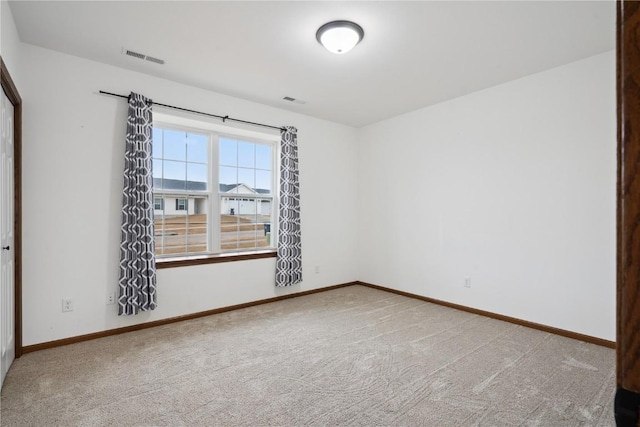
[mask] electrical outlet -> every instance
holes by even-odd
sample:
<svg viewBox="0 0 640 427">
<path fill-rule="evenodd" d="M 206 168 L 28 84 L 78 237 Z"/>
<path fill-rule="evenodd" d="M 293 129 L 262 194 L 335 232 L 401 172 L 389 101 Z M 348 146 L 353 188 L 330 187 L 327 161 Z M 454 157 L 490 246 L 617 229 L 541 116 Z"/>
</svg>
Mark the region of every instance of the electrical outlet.
<svg viewBox="0 0 640 427">
<path fill-rule="evenodd" d="M 62 299 L 62 312 L 68 312 L 73 311 L 73 300 L 69 298 L 64 298 L 66 299 Z"/>
<path fill-rule="evenodd" d="M 314 273 L 315 271 L 315 274 L 319 274 L 320 272 L 320 267 L 321 266 L 317 265 L 315 267 Z"/>
<path fill-rule="evenodd" d="M 471 277 L 465 277 L 464 287 L 469 288 L 471 287 Z"/>
<path fill-rule="evenodd" d="M 115 304 L 116 296 L 115 291 L 107 296 L 107 300 L 106 304 L 108 305 Z"/>
</svg>

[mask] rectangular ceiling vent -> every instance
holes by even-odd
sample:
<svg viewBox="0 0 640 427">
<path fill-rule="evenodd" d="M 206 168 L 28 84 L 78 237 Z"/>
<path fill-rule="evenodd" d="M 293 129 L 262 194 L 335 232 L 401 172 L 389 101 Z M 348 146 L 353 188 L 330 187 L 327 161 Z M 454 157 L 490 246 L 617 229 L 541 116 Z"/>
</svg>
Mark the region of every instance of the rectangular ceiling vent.
<svg viewBox="0 0 640 427">
<path fill-rule="evenodd" d="M 144 60 L 162 65 L 166 62 L 165 61 L 161 59 L 157 58 L 127 49 L 123 49 L 124 54 L 138 59 Z"/>
<path fill-rule="evenodd" d="M 161 65 L 165 63 L 165 61 L 164 60 L 153 57 L 147 55 L 145 59 L 148 61 L 156 63 Z"/>
<path fill-rule="evenodd" d="M 146 55 L 136 52 L 130 50 L 126 50 L 125 53 L 126 55 L 134 57 L 140 59 L 145 59 L 145 57 Z"/>
<path fill-rule="evenodd" d="M 287 96 L 286 96 L 282 98 L 284 100 L 295 103 L 300 104 L 302 105 L 306 103 L 306 101 L 301 100 Z"/>
</svg>

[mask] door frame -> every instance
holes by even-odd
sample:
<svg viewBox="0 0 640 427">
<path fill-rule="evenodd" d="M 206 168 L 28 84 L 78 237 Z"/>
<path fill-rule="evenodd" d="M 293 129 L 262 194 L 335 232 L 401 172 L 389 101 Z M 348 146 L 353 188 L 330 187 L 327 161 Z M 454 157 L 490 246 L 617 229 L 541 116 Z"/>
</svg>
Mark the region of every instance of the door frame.
<svg viewBox="0 0 640 427">
<path fill-rule="evenodd" d="M 637 35 L 640 28 L 640 2 L 627 0 L 618 0 L 617 5 L 616 43 L 617 71 L 617 130 L 618 134 L 617 201 L 617 358 L 617 388 L 614 406 L 617 426 L 638 426 L 640 421 L 640 223 L 640 42 Z"/>
<path fill-rule="evenodd" d="M 22 222 L 22 122 L 22 100 L 4 62 L 0 56 L 0 76 L 1 86 L 14 108 L 14 220 L 14 260 L 15 264 L 14 275 L 14 318 L 15 356 L 17 359 L 23 354 L 22 337 Z"/>
</svg>

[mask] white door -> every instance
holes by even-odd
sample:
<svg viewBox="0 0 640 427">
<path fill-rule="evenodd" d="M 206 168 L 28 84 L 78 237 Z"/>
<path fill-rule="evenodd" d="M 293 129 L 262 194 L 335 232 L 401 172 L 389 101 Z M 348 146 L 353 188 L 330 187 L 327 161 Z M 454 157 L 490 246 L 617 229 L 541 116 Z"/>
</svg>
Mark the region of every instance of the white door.
<svg viewBox="0 0 640 427">
<path fill-rule="evenodd" d="M 9 368 L 15 357 L 15 338 L 14 334 L 15 326 L 14 303 L 15 299 L 14 288 L 14 208 L 13 200 L 14 184 L 13 176 L 14 172 L 13 154 L 14 150 L 14 129 L 13 124 L 14 110 L 12 105 L 3 90 L 1 90 L 1 117 L 0 166 L 0 296 L 0 388 Z"/>
</svg>

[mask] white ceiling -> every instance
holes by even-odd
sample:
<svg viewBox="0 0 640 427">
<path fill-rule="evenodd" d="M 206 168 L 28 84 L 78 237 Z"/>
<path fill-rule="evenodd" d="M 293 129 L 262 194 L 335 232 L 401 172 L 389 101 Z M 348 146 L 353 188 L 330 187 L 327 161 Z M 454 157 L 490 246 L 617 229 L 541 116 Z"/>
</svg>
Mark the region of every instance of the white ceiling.
<svg viewBox="0 0 640 427">
<path fill-rule="evenodd" d="M 535 2 L 453 1 L 370 2 L 308 1 L 262 1 L 256 2 L 222 1 L 106 1 L 11 1 L 10 6 L 22 41 L 47 48 L 328 120 L 358 127 L 501 83 L 613 49 L 615 45 L 615 2 L 539 1 Z M 353 20 L 364 28 L 365 38 L 347 55 L 334 55 L 322 48 L 315 39 L 315 31 L 324 23 L 339 19 Z M 161 66 L 122 55 L 123 47 L 166 60 L 166 64 Z M 282 100 L 285 95 L 307 101 L 303 106 Z"/>
</svg>

